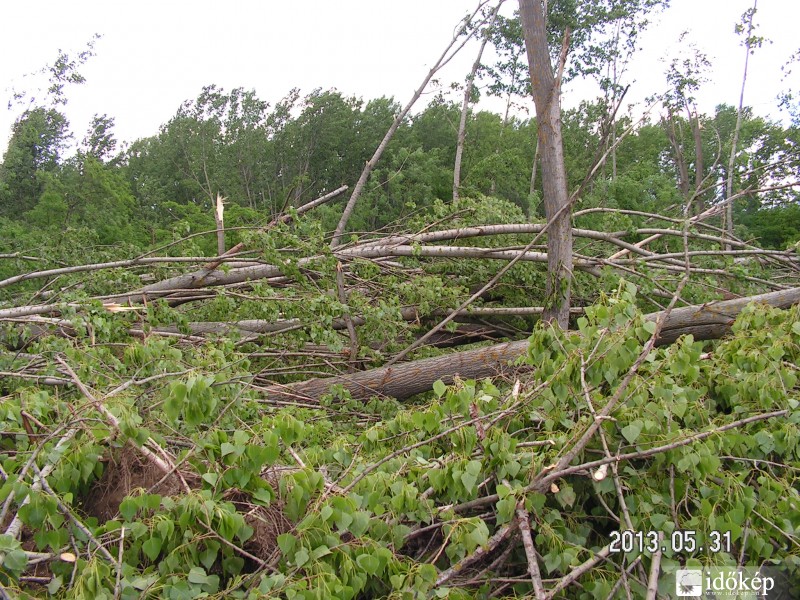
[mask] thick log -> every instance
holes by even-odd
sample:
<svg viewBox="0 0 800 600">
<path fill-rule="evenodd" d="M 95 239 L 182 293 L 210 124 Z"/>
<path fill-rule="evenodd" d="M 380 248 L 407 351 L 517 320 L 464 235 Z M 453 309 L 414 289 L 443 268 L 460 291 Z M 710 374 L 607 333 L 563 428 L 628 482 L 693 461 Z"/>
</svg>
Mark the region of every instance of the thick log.
<svg viewBox="0 0 800 600">
<path fill-rule="evenodd" d="M 729 332 L 731 326 L 740 312 L 750 303 L 760 303 L 767 304 L 776 308 L 786 309 L 800 302 L 800 288 L 796 287 L 752 296 L 673 309 L 663 327 L 657 345 L 663 345 L 673 343 L 681 336 L 691 334 L 696 340 L 717 339 Z M 657 312 L 646 316 L 647 320 L 655 321 L 661 313 Z"/>
<path fill-rule="evenodd" d="M 264 389 L 268 399 L 286 401 L 317 401 L 331 390 L 333 385 L 341 385 L 356 399 L 367 399 L 374 395 L 390 396 L 402 400 L 431 389 L 434 382 L 440 379 L 448 385 L 458 376 L 463 379 L 474 379 L 493 376 L 516 369 L 509 364 L 527 352 L 528 340 L 497 344 L 497 345 L 348 374 L 305 381 L 283 386 L 275 385 Z M 691 334 L 697 339 L 717 339 L 728 333 L 736 317 L 746 305 L 752 302 L 760 302 L 779 308 L 787 308 L 800 302 L 800 287 L 748 297 L 690 306 L 672 310 L 663 326 L 657 345 L 665 345 L 673 342 L 682 335 Z M 662 312 L 645 315 L 648 320 L 656 321 Z"/>
<path fill-rule="evenodd" d="M 446 383 L 452 383 L 455 376 L 471 379 L 497 375 L 512 361 L 521 355 L 527 349 L 527 341 L 517 341 L 405 363 L 338 376 L 314 379 L 285 386 L 272 386 L 265 389 L 268 399 L 287 401 L 317 401 L 331 390 L 334 385 L 342 385 L 354 398 L 366 400 L 375 394 L 404 399 L 431 389 L 434 382 L 440 378 Z"/>
</svg>

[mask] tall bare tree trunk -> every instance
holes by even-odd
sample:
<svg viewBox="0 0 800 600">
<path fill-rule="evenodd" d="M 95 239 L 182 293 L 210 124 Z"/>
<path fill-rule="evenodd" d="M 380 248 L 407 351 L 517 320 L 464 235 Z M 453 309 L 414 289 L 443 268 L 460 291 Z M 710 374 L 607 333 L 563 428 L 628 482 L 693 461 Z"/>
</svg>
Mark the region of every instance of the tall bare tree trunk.
<svg viewBox="0 0 800 600">
<path fill-rule="evenodd" d="M 733 238 L 733 175 L 738 141 L 741 125 L 743 106 L 743 100 L 747 76 L 749 58 L 751 51 L 751 44 L 753 28 L 753 17 L 757 9 L 757 0 L 754 0 L 753 7 L 749 13 L 748 24 L 748 30 L 746 34 L 745 44 L 746 54 L 740 96 L 737 114 L 737 119 L 734 131 L 728 168 L 726 187 L 726 196 L 724 237 L 728 238 Z M 731 245 L 726 241 L 723 249 L 727 251 L 731 250 Z"/>
<path fill-rule="evenodd" d="M 573 247 L 570 204 L 565 169 L 560 114 L 560 74 L 566 59 L 569 37 L 569 32 L 566 33 L 558 66 L 558 75 L 554 74 L 547 41 L 546 16 L 542 0 L 519 0 L 521 17 L 536 110 L 538 129 L 538 145 L 541 167 L 545 212 L 550 225 L 548 231 L 548 248 L 547 309 L 543 316 L 545 320 L 556 321 L 563 329 L 568 326 L 573 259 Z"/>
<path fill-rule="evenodd" d="M 701 214 L 705 209 L 703 198 L 702 189 L 704 182 L 704 163 L 701 126 L 698 113 L 696 108 L 692 111 L 687 106 L 694 139 L 695 149 L 695 190 L 693 196 L 693 215 Z"/>
<path fill-rule="evenodd" d="M 454 165 L 453 188 L 453 201 L 459 200 L 459 193 L 461 177 L 461 167 L 466 135 L 466 124 L 468 113 L 469 102 L 474 88 L 474 80 L 481 63 L 483 53 L 489 38 L 489 29 L 493 26 L 500 8 L 504 0 L 501 0 L 496 6 L 491 15 L 491 20 L 481 42 L 478 54 L 470 72 L 467 78 L 461 112 L 458 132 L 456 153 Z"/>
<path fill-rule="evenodd" d="M 676 132 L 676 118 L 674 113 L 670 107 L 668 114 L 668 118 L 665 124 L 665 130 L 673 150 L 679 179 L 678 185 L 685 202 L 688 203 L 690 199 L 690 193 L 688 167 L 683 151 L 682 142 L 682 131 Z"/>
</svg>

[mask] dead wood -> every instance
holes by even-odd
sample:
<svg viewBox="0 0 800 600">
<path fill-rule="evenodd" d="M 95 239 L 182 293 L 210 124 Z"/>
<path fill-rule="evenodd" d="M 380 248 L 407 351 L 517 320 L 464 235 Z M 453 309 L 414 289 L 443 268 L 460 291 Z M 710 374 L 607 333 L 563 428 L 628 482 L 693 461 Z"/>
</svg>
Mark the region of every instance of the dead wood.
<svg viewBox="0 0 800 600">
<path fill-rule="evenodd" d="M 374 395 L 390 396 L 402 400 L 431 389 L 434 382 L 440 379 L 448 385 L 457 378 L 474 379 L 498 375 L 504 371 L 516 369 L 509 364 L 524 354 L 528 346 L 527 339 L 430 358 L 349 374 L 309 380 L 282 386 L 276 385 L 264 389 L 269 400 L 294 401 L 317 401 L 331 391 L 332 386 L 341 385 L 353 398 L 366 399 Z M 673 342 L 683 335 L 691 334 L 697 340 L 716 339 L 728 333 L 737 315 L 752 301 L 784 309 L 800 302 L 800 287 L 758 295 L 673 309 L 664 324 L 657 345 L 665 345 Z M 645 315 L 647 320 L 656 321 L 662 312 Z"/>
</svg>

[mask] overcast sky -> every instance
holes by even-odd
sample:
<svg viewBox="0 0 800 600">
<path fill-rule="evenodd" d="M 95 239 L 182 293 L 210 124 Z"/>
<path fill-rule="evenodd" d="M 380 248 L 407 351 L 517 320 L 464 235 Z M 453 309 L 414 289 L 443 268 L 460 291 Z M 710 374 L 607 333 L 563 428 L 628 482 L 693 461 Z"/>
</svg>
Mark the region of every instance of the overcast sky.
<svg viewBox="0 0 800 600">
<path fill-rule="evenodd" d="M 195 98 L 205 84 L 254 89 L 259 97 L 274 104 L 294 86 L 306 93 L 317 87 L 332 88 L 367 99 L 387 95 L 405 103 L 451 38 L 459 19 L 476 6 L 477 0 L 405 0 L 399 3 L 376 0 L 300 0 L 277 2 L 270 0 L 234 0 L 225 4 L 208 0 L 143 0 L 121 3 L 97 0 L 32 0 L 6 3 L 0 29 L 0 85 L 0 151 L 4 151 L 10 129 L 21 108 L 4 109 L 12 88 L 35 91 L 37 80 L 24 76 L 52 63 L 60 49 L 77 53 L 96 32 L 104 36 L 96 45 L 97 54 L 83 69 L 87 84 L 69 89 L 67 112 L 76 138 L 82 138 L 94 113 L 115 117 L 117 138 L 128 141 L 155 134 L 185 100 Z M 634 80 L 628 99 L 638 101 L 665 88 L 664 61 L 682 52 L 677 39 L 683 30 L 690 30 L 689 40 L 709 56 L 714 68 L 700 98 L 701 110 L 710 111 L 721 101 L 737 105 L 744 57 L 733 27 L 752 0 L 672 0 L 672 6 L 658 17 L 641 41 L 643 49 L 630 69 L 629 81 Z M 754 107 L 757 113 L 779 117 L 774 96 L 784 88 L 800 89 L 800 64 L 792 81 L 782 82 L 780 67 L 800 45 L 796 27 L 800 20 L 800 3 L 795 0 L 760 0 L 756 20 L 760 34 L 774 40 L 751 57 L 745 103 Z M 478 47 L 473 44 L 439 76 L 442 82 L 463 81 Z M 579 85 L 566 89 L 565 104 L 572 107 L 587 90 Z M 510 13 L 518 3 L 508 0 L 503 12 Z"/>
</svg>

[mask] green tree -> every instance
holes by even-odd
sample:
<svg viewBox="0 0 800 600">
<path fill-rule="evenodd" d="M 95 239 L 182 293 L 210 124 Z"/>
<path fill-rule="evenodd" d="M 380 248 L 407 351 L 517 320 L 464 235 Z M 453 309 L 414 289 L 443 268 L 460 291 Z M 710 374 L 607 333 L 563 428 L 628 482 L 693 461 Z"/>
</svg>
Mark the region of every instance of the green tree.
<svg viewBox="0 0 800 600">
<path fill-rule="evenodd" d="M 94 230 L 98 243 L 105 244 L 123 242 L 144 243 L 145 238 L 133 218 L 135 201 L 124 173 L 119 169 L 101 162 L 96 157 L 78 155 L 68 161 L 55 173 L 49 173 L 44 179 L 44 189 L 35 207 L 25 215 L 25 219 L 38 227 L 53 231 L 62 231 L 68 228 L 82 228 Z"/>
<path fill-rule="evenodd" d="M 101 162 L 107 162 L 117 160 L 114 155 L 117 145 L 117 141 L 112 131 L 115 123 L 115 119 L 104 114 L 102 115 L 95 115 L 92 119 L 89 130 L 83 140 L 80 152 Z"/>
<path fill-rule="evenodd" d="M 66 145 L 70 137 L 67 120 L 62 113 L 52 108 L 37 107 L 27 111 L 14 123 L 10 140 L 0 168 L 0 214 L 15 218 L 31 208 L 38 200 L 44 189 L 44 174 L 56 172 Z"/>
</svg>

